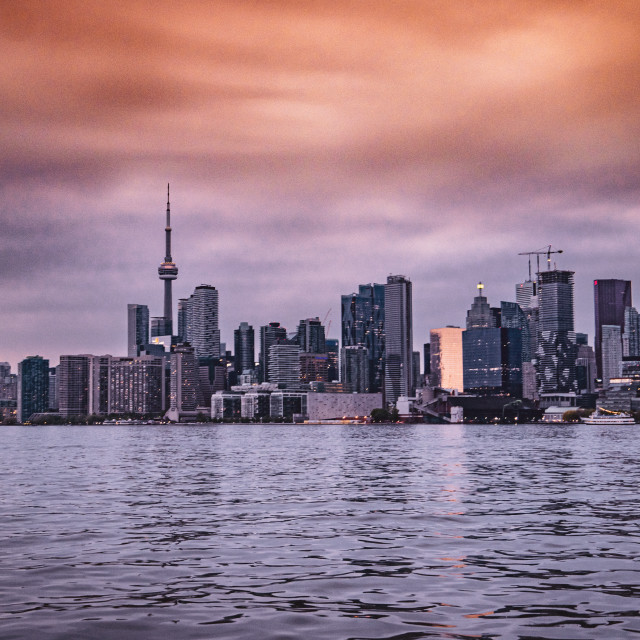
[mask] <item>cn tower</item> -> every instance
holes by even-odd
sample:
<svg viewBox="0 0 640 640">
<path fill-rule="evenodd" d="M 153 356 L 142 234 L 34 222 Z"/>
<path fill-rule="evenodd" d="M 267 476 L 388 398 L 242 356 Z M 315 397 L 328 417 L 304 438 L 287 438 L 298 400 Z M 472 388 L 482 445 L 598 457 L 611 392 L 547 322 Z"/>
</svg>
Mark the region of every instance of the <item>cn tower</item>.
<svg viewBox="0 0 640 640">
<path fill-rule="evenodd" d="M 172 314 L 172 281 L 176 279 L 178 274 L 178 269 L 171 256 L 171 237 L 170 214 L 169 189 L 168 183 L 167 192 L 166 227 L 165 226 L 166 245 L 165 257 L 158 269 L 159 278 L 164 281 L 164 329 L 165 335 L 173 335 Z"/>
</svg>

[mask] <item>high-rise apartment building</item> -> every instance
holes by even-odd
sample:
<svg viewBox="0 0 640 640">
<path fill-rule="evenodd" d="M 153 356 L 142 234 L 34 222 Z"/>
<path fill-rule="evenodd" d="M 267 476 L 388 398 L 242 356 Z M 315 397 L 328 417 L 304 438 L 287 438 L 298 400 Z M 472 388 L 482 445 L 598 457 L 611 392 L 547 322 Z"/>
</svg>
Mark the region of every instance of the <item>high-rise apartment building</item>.
<svg viewBox="0 0 640 640">
<path fill-rule="evenodd" d="M 341 296 L 342 324 L 342 347 L 364 345 L 367 349 L 369 363 L 369 379 L 371 392 L 382 392 L 384 381 L 385 344 L 385 285 L 379 284 L 359 285 L 358 293 Z"/>
<path fill-rule="evenodd" d="M 310 353 L 326 353 L 325 334 L 325 330 L 319 318 L 317 317 L 300 320 L 297 332 L 297 341 L 302 351 Z"/>
<path fill-rule="evenodd" d="M 190 310 L 191 326 L 189 332 L 189 341 L 193 347 L 197 358 L 219 358 L 221 354 L 220 347 L 218 292 L 215 287 L 207 284 L 203 284 L 196 287 L 190 301 Z"/>
<path fill-rule="evenodd" d="M 29 356 L 18 364 L 18 384 L 17 417 L 18 422 L 26 422 L 32 414 L 46 412 L 49 402 L 48 396 L 49 386 L 49 361 L 39 356 Z"/>
<path fill-rule="evenodd" d="M 159 414 L 164 409 L 165 385 L 165 369 L 164 358 L 151 356 L 142 356 L 134 358 L 123 358 L 115 357 L 109 358 L 108 395 L 108 414 Z"/>
<path fill-rule="evenodd" d="M 461 392 L 464 388 L 463 373 L 463 364 L 462 331 L 461 327 L 447 327 L 430 330 L 430 336 L 431 382 L 432 386 L 447 389 L 455 389 Z"/>
<path fill-rule="evenodd" d="M 149 342 L 149 326 L 150 319 L 148 306 L 139 304 L 127 304 L 128 333 L 128 357 L 135 357 L 139 355 L 141 351 Z"/>
<path fill-rule="evenodd" d="M 234 366 L 236 374 L 240 375 L 247 371 L 253 371 L 255 367 L 255 336 L 253 327 L 246 322 L 241 322 L 238 328 L 234 332 Z"/>
<path fill-rule="evenodd" d="M 74 416 L 89 416 L 90 363 L 93 356 L 86 354 L 80 355 L 61 355 L 57 372 L 58 384 L 58 402 L 60 415 L 67 418 Z"/>
<path fill-rule="evenodd" d="M 577 350 L 574 327 L 573 280 L 574 271 L 556 270 L 538 272 L 539 321 L 538 330 L 538 341 L 536 353 L 539 388 L 541 392 L 571 392 L 577 390 L 576 367 Z"/>
<path fill-rule="evenodd" d="M 281 326 L 279 322 L 272 322 L 267 325 L 261 326 L 260 331 L 260 380 L 264 382 L 271 382 L 270 371 L 269 355 L 271 346 L 279 342 L 287 339 L 287 332 L 285 327 Z"/>
<path fill-rule="evenodd" d="M 614 279 L 594 280 L 595 340 L 595 347 L 596 361 L 599 377 L 604 377 L 602 361 L 602 325 L 616 325 L 620 327 L 621 335 L 625 333 L 625 309 L 632 306 L 631 282 L 627 280 Z"/>
<path fill-rule="evenodd" d="M 395 403 L 400 396 L 410 396 L 414 394 L 415 388 L 413 377 L 413 345 L 412 322 L 412 282 L 403 275 L 390 275 L 385 286 L 385 383 L 384 387 L 385 401 L 389 403 Z"/>
<path fill-rule="evenodd" d="M 298 344 L 294 340 L 283 339 L 272 344 L 269 349 L 269 364 L 268 368 L 269 382 L 285 386 L 287 388 L 299 388 L 301 380 L 300 359 L 301 350 Z"/>
</svg>

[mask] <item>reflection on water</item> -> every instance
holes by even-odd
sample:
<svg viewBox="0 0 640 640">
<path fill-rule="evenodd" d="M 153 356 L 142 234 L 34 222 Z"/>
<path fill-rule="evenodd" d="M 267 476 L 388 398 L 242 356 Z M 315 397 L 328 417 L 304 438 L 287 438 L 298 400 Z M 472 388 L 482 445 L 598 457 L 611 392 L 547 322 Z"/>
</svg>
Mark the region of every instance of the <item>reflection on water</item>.
<svg viewBox="0 0 640 640">
<path fill-rule="evenodd" d="M 553 638 L 626 638 L 640 634 L 637 600 L 640 589 L 638 428 L 571 426 L 222 426 L 186 427 L 2 427 L 0 546 L 0 621 L 3 638 L 237 638 Z"/>
</svg>

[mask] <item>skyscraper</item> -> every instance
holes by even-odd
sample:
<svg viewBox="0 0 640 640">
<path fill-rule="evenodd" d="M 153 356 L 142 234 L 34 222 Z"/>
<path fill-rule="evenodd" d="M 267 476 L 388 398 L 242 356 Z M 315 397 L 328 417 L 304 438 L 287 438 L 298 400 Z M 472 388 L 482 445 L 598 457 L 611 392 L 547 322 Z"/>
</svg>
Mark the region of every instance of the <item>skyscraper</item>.
<svg viewBox="0 0 640 640">
<path fill-rule="evenodd" d="M 303 352 L 316 353 L 326 353 L 325 334 L 325 330 L 319 318 L 319 317 L 300 320 L 297 332 L 297 340 L 300 347 Z"/>
<path fill-rule="evenodd" d="M 478 294 L 474 299 L 470 309 L 467 311 L 466 326 L 467 330 L 479 328 L 490 328 L 498 326 L 496 320 L 496 316 L 488 303 L 487 299 L 483 294 L 484 286 L 481 281 L 477 286 Z"/>
<path fill-rule="evenodd" d="M 342 347 L 362 345 L 367 348 L 369 367 L 369 381 L 371 393 L 382 391 L 384 380 L 385 336 L 385 285 L 379 284 L 359 285 L 359 292 L 341 296 L 342 322 Z"/>
<path fill-rule="evenodd" d="M 58 384 L 58 396 L 59 412 L 63 417 L 82 416 L 89 415 L 90 364 L 93 356 L 87 354 L 79 355 L 61 355 L 57 372 Z"/>
<path fill-rule="evenodd" d="M 203 284 L 196 287 L 190 301 L 190 307 L 189 316 L 191 320 L 191 326 L 188 331 L 190 344 L 194 347 L 196 358 L 219 358 L 221 354 L 220 347 L 220 332 L 218 327 L 219 319 L 218 292 L 215 287 L 207 284 Z"/>
<path fill-rule="evenodd" d="M 395 403 L 400 396 L 411 396 L 414 392 L 413 367 L 412 303 L 412 282 L 403 275 L 389 275 L 385 287 L 385 381 L 384 390 L 386 402 Z"/>
<path fill-rule="evenodd" d="M 538 341 L 536 353 L 540 392 L 569 392 L 577 390 L 576 365 L 577 349 L 574 329 L 573 280 L 574 271 L 554 270 L 538 272 L 539 296 L 539 314 Z"/>
<path fill-rule="evenodd" d="M 170 395 L 170 408 L 167 414 L 170 420 L 179 421 L 181 413 L 188 413 L 195 412 L 197 405 L 198 368 L 193 347 L 183 344 L 176 346 L 171 354 Z"/>
<path fill-rule="evenodd" d="M 165 239 L 166 243 L 164 260 L 161 264 L 158 269 L 159 278 L 164 282 L 164 312 L 163 316 L 164 320 L 163 329 L 164 333 L 158 333 L 155 335 L 170 335 L 173 333 L 172 310 L 172 281 L 176 279 L 178 275 L 178 269 L 171 256 L 171 237 L 170 214 L 169 191 L 169 184 L 167 190 L 167 203 L 166 216 Z M 156 331 L 161 331 L 160 327 L 156 324 Z"/>
<path fill-rule="evenodd" d="M 18 422 L 26 422 L 33 413 L 45 412 L 48 408 L 49 372 L 49 361 L 39 356 L 29 356 L 18 364 L 18 384 L 17 417 Z"/>
<path fill-rule="evenodd" d="M 253 371 L 255 364 L 255 344 L 254 329 L 246 322 L 241 322 L 238 328 L 234 332 L 234 361 L 235 371 L 237 375 L 241 375 L 245 371 Z"/>
<path fill-rule="evenodd" d="M 431 382 L 432 386 L 447 389 L 455 389 L 462 391 L 464 386 L 463 377 L 462 329 L 458 327 L 446 327 L 430 330 L 430 336 Z"/>
<path fill-rule="evenodd" d="M 345 384 L 350 385 L 352 393 L 370 393 L 369 369 L 367 348 L 362 345 L 345 346 L 342 351 L 342 372 L 341 381 Z"/>
<path fill-rule="evenodd" d="M 634 306 L 625 308 L 623 339 L 623 356 L 637 358 L 640 354 L 640 315 Z"/>
<path fill-rule="evenodd" d="M 462 333 L 463 355 L 463 383 L 465 391 L 483 394 L 508 394 L 519 397 L 522 393 L 522 332 L 521 325 L 524 320 L 524 314 L 516 303 L 502 303 L 499 314 L 490 307 L 486 298 L 482 294 L 482 283 L 478 283 L 479 294 L 474 300 L 467 314 L 467 329 Z M 502 326 L 503 310 L 505 311 L 504 320 L 507 326 Z"/>
<path fill-rule="evenodd" d="M 128 357 L 135 357 L 140 355 L 141 347 L 149 343 L 149 310 L 146 305 L 134 304 L 127 304 L 128 328 Z"/>
<path fill-rule="evenodd" d="M 611 279 L 594 280 L 595 340 L 596 363 L 599 377 L 603 377 L 602 358 L 602 325 L 618 325 L 622 335 L 625 330 L 625 308 L 632 306 L 631 282 L 626 280 Z"/>
</svg>

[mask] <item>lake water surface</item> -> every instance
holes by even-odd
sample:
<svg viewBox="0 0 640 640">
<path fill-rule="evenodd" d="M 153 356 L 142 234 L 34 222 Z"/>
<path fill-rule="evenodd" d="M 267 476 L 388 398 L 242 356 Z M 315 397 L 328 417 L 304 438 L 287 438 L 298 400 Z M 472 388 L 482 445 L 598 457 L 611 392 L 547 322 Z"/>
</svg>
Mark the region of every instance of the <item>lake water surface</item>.
<svg viewBox="0 0 640 640">
<path fill-rule="evenodd" d="M 555 638 L 640 638 L 640 427 L 427 425 L 387 426 L 200 425 L 182 426 L 0 427 L 0 637 L 4 639 L 254 638 L 283 639 Z"/>
</svg>

